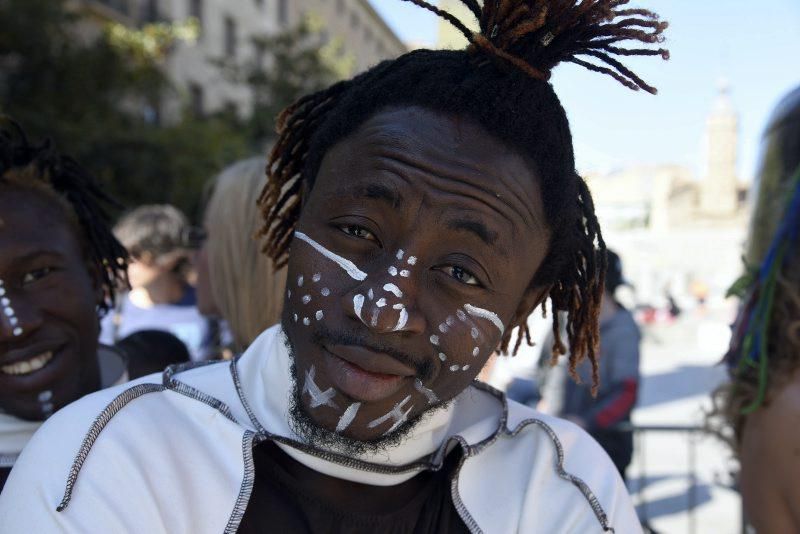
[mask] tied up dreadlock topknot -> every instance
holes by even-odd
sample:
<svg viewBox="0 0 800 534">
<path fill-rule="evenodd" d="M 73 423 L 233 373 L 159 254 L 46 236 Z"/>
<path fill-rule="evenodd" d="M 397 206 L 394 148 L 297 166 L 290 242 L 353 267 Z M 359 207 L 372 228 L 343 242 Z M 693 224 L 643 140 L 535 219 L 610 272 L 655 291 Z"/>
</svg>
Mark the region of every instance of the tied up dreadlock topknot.
<svg viewBox="0 0 800 534">
<path fill-rule="evenodd" d="M 553 312 L 554 357 L 566 353 L 559 312 L 565 312 L 570 374 L 577 379 L 576 365 L 588 357 L 593 367 L 593 392 L 598 385 L 598 316 L 604 287 L 605 247 L 588 187 L 575 171 L 572 141 L 566 114 L 548 81 L 552 69 L 562 62 L 571 62 L 612 77 L 630 89 L 657 92 L 614 56 L 658 56 L 668 60 L 669 52 L 660 48 L 623 47 L 625 42 L 638 42 L 645 46 L 662 42 L 666 23 L 646 9 L 624 9 L 629 0 L 507 0 L 461 0 L 480 23 L 477 33 L 453 15 L 423 0 L 406 0 L 449 22 L 469 40 L 466 51 L 417 50 L 378 65 L 360 75 L 298 100 L 280 114 L 277 123 L 278 138 L 270 155 L 267 170 L 269 180 L 258 200 L 265 222 L 259 234 L 264 238 L 264 250 L 280 268 L 288 262 L 289 248 L 305 199 L 313 187 L 323 156 L 374 114 L 391 107 L 416 106 L 440 113 L 468 118 L 528 158 L 537 173 L 550 235 L 549 253 L 531 283 L 531 287 L 548 288 Z M 497 348 L 507 353 L 514 329 L 519 331 L 512 351 L 516 353 L 524 339 L 532 343 L 526 320 L 533 308 L 513 318 Z"/>
<path fill-rule="evenodd" d="M 10 118 L 0 116 L 0 185 L 9 184 L 39 190 L 53 196 L 64 209 L 68 219 L 77 223 L 78 237 L 84 247 L 88 259 L 97 271 L 104 293 L 104 299 L 99 305 L 99 313 L 103 314 L 114 307 L 116 291 L 128 288 L 127 267 L 128 253 L 112 233 L 108 216 L 103 208 L 103 204 L 119 207 L 97 184 L 91 176 L 72 158 L 58 154 L 49 138 L 38 145 L 31 143 L 21 126 Z"/>
</svg>

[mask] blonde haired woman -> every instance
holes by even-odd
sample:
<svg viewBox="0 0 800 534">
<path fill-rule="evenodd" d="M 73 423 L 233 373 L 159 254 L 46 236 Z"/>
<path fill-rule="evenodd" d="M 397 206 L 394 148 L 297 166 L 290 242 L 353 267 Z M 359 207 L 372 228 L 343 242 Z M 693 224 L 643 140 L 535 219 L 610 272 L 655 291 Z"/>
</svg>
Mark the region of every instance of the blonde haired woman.
<svg viewBox="0 0 800 534">
<path fill-rule="evenodd" d="M 266 181 L 264 167 L 266 162 L 261 158 L 254 158 L 235 163 L 223 171 L 215 180 L 206 210 L 204 223 L 207 239 L 198 256 L 198 274 L 197 289 L 198 307 L 203 314 L 220 317 L 226 321 L 232 335 L 232 350 L 237 353 L 242 351 L 263 331 L 279 321 L 283 300 L 282 296 L 285 283 L 285 269 L 275 272 L 269 258 L 261 252 L 259 243 L 253 238 L 261 220 L 256 201 Z"/>
</svg>

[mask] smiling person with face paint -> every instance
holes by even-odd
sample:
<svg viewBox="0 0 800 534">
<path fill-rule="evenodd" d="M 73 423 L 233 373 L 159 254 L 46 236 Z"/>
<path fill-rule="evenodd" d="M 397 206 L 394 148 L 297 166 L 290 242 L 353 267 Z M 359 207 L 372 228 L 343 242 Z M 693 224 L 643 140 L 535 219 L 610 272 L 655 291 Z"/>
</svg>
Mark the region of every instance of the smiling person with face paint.
<svg viewBox="0 0 800 534">
<path fill-rule="evenodd" d="M 547 79 L 558 62 L 570 61 L 609 75 L 633 89 L 655 91 L 611 56 L 616 55 L 668 55 L 664 50 L 619 47 L 628 40 L 657 43 L 666 25 L 645 9 L 624 9 L 625 0 L 508 0 L 463 2 L 481 20 L 478 33 L 423 0 L 412 0 L 454 24 L 471 42 L 463 51 L 417 50 L 296 102 L 279 119 L 280 136 L 268 164 L 269 183 L 258 202 L 265 216 L 265 252 L 288 271 L 282 324 L 265 331 L 237 361 L 168 370 L 159 384 L 149 380 L 78 403 L 53 421 L 23 456 L 24 476 L 12 477 L 13 493 L 0 498 L 0 520 L 23 529 L 35 517 L 38 532 L 194 532 L 637 532 L 639 524 L 621 479 L 605 453 L 579 427 L 506 401 L 503 395 L 474 380 L 491 353 L 527 338 L 526 317 L 547 299 L 555 311 L 556 350 L 563 353 L 559 317 L 565 317 L 572 369 L 586 357 L 597 371 L 598 316 L 603 285 L 605 249 L 587 186 L 576 174 L 567 117 Z M 85 438 L 73 437 L 56 446 L 47 439 L 78 423 L 88 429 Z"/>
<path fill-rule="evenodd" d="M 111 350 L 98 351 L 99 313 L 110 308 L 112 289 L 125 284 L 125 249 L 114 239 L 98 201 L 106 200 L 79 166 L 69 158 L 58 156 L 48 143 L 39 146 L 31 145 L 17 125 L 6 123 L 0 131 L 0 490 L 21 450 L 46 418 L 70 402 L 124 378 L 124 362 Z"/>
</svg>

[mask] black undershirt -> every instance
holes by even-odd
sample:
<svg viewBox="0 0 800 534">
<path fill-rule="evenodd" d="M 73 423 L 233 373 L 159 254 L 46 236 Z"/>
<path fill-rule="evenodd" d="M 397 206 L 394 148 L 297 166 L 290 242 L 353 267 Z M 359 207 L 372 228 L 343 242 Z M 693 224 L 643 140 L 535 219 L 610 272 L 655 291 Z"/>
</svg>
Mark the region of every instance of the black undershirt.
<svg viewBox="0 0 800 534">
<path fill-rule="evenodd" d="M 8 468 L 0 468 L 0 493 L 1 493 L 4 486 L 11 471 L 11 467 L 6 467 Z"/>
<path fill-rule="evenodd" d="M 450 454 L 439 472 L 424 471 L 404 483 L 394 486 L 374 486 L 345 481 L 324 475 L 305 466 L 290 457 L 270 440 L 254 447 L 255 479 L 252 493 L 238 532 L 244 534 L 280 532 L 326 534 L 382 533 L 387 534 L 469 533 L 455 508 L 451 496 L 451 480 L 461 454 L 456 451 Z"/>
</svg>

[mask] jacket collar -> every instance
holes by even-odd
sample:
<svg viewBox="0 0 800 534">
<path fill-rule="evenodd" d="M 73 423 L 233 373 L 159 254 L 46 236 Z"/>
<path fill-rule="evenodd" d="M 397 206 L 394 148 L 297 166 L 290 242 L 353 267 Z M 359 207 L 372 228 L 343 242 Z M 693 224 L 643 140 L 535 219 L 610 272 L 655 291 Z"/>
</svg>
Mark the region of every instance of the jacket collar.
<svg viewBox="0 0 800 534">
<path fill-rule="evenodd" d="M 445 453 L 458 444 L 466 448 L 491 438 L 505 427 L 505 400 L 475 387 L 469 387 L 446 408 L 435 411 L 418 424 L 402 442 L 381 452 L 349 457 L 335 450 L 324 449 L 297 436 L 290 427 L 288 408 L 292 394 L 293 382 L 290 369 L 291 359 L 286 343 L 285 335 L 278 325 L 262 334 L 234 364 L 233 373 L 240 399 L 250 417 L 254 430 L 265 438 L 274 439 L 285 452 L 305 465 L 330 476 L 372 485 L 394 485 L 409 479 L 423 469 L 439 469 Z"/>
</svg>

